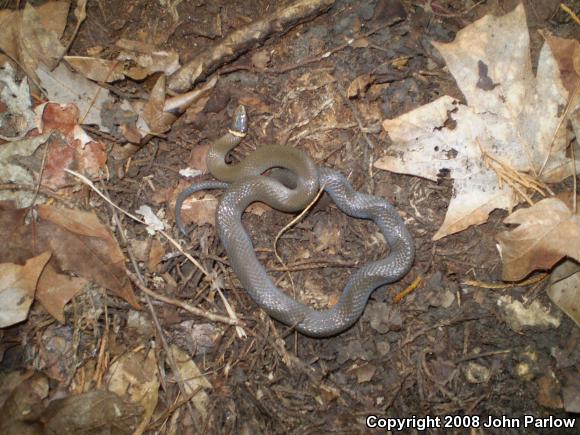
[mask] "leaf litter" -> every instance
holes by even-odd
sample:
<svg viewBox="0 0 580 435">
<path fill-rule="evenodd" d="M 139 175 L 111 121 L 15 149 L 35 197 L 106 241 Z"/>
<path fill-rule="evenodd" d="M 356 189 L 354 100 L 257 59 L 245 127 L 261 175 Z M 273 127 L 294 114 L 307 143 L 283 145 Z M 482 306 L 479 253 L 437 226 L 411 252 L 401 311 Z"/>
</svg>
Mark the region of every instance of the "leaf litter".
<svg viewBox="0 0 580 435">
<path fill-rule="evenodd" d="M 578 260 L 580 253 L 580 221 L 567 205 L 555 197 L 549 197 L 536 203 L 531 199 L 534 194 L 544 197 L 553 194 L 547 183 L 558 183 L 580 171 L 580 159 L 566 155 L 571 140 L 567 122 L 578 116 L 580 105 L 580 42 L 544 35 L 546 40 L 540 51 L 535 76 L 533 71 L 530 53 L 530 42 L 524 7 L 521 3 L 513 11 L 502 16 L 486 16 L 459 31 L 452 43 L 432 43 L 441 54 L 465 99 L 466 104 L 450 96 L 445 96 L 393 119 L 384 120 L 383 127 L 393 142 L 384 156 L 374 163 L 377 168 L 438 181 L 444 172 L 453 179 L 453 193 L 443 222 L 432 238 L 437 240 L 487 221 L 491 212 L 497 209 L 513 210 L 520 202 L 527 202 L 531 207 L 516 211 L 504 220 L 504 224 L 519 224 L 518 228 L 497 235 L 503 267 L 503 280 L 519 282 L 535 270 L 549 270 L 565 256 Z M 580 289 L 571 286 L 566 297 L 556 297 L 555 303 L 580 300 Z M 576 311 L 580 308 L 576 302 L 572 309 L 567 302 L 565 312 Z"/>
<path fill-rule="evenodd" d="M 20 292 L 19 303 L 2 303 L 0 318 L 15 323 L 38 314 L 30 310 L 34 297 L 58 322 L 66 323 L 65 308 L 73 298 L 74 328 L 53 323 L 42 333 L 38 357 L 39 369 L 63 384 L 75 379 L 69 390 L 78 395 L 54 401 L 42 412 L 49 387 L 45 378 L 33 379 L 38 386 L 36 393 L 16 392 L 39 409 L 30 418 L 41 421 L 45 431 L 77 432 L 96 427 L 139 433 L 168 424 L 172 430 L 184 403 L 188 403 L 192 423 L 198 415 L 206 424 L 209 412 L 214 412 L 213 398 L 240 381 L 251 395 L 251 382 L 244 382 L 245 359 L 225 363 L 225 380 L 217 379 L 215 387 L 191 355 L 216 347 L 227 337 L 219 329 L 207 346 L 164 346 L 165 356 L 154 347 L 139 346 L 129 351 L 116 337 L 119 326 L 117 314 L 106 313 L 116 305 L 100 305 L 94 287 L 106 288 L 136 308 L 139 304 L 125 273 L 125 253 L 96 214 L 39 203 L 47 200 L 42 191 L 61 195 L 76 207 L 84 193 L 65 175 L 67 170 L 75 170 L 96 181 L 111 176 L 106 165 L 108 141 L 147 144 L 150 138 L 173 134 L 173 127 L 180 117 L 190 123 L 213 104 L 217 75 L 186 94 L 167 96 L 166 77 L 179 69 L 179 59 L 175 51 L 163 51 L 138 40 L 118 39 L 114 57 L 64 56 L 72 71 L 61 60 L 71 43 L 61 43 L 69 3 L 52 2 L 40 7 L 26 6 L 23 12 L 0 11 L 6 27 L 0 32 L 0 47 L 27 72 L 36 101 L 43 95 L 49 98 L 32 113 L 27 80 L 18 81 L 8 72 L 5 87 L 17 96 L 2 99 L 18 117 L 16 124 L 0 128 L 16 140 L 0 146 L 0 181 L 38 186 L 19 204 L 0 204 L 0 235 L 5 247 L 0 250 L 0 268 L 22 275 L 22 284 L 5 283 L 5 298 Z M 444 222 L 434 238 L 438 239 L 486 221 L 495 208 L 511 210 L 522 201 L 532 205 L 513 214 L 504 222 L 520 226 L 499 235 L 504 265 L 504 279 L 519 279 L 538 269 L 549 269 L 566 256 L 577 259 L 575 207 L 553 196 L 535 203 L 537 197 L 552 195 L 548 183 L 557 183 L 574 173 L 574 163 L 565 150 L 572 139 L 567 120 L 578 133 L 577 72 L 578 43 L 547 35 L 534 76 L 523 5 L 503 17 L 487 16 L 460 31 L 452 44 L 436 44 L 468 104 L 447 96 L 396 119 L 382 122 L 394 144 L 375 167 L 437 180 L 447 171 L 454 180 L 454 193 Z M 179 254 L 167 252 L 157 239 L 140 240 L 131 235 L 128 241 L 137 260 L 147 263 L 153 285 L 177 292 L 181 286 L 166 268 Z M 376 346 L 385 361 L 390 358 L 392 335 L 404 331 L 402 311 L 386 302 L 369 305 L 366 322 L 386 338 Z M 531 326 L 553 327 L 560 324 L 540 303 L 524 304 L 511 298 L 499 300 L 509 325 L 518 331 Z M 167 83 L 174 89 L 200 80 L 221 64 L 228 63 L 238 47 L 220 43 L 210 66 L 193 61 Z M 382 364 L 372 363 L 368 345 L 353 341 L 352 364 L 348 371 L 361 385 L 370 387 L 384 375 Z M 573 267 L 551 283 L 550 298 L 578 323 L 578 286 L 567 281 L 579 271 Z M 154 84 L 147 100 L 116 95 L 100 84 L 148 79 L 147 86 Z M 208 195 L 203 199 L 191 199 L 184 212 L 195 224 L 213 223 L 216 198 Z M 374 99 L 375 71 L 354 74 L 345 96 L 352 99 Z M 237 97 L 261 115 L 264 134 L 277 109 L 259 94 L 250 91 Z M 338 81 L 324 69 L 302 75 L 295 85 L 316 90 Z M 131 207 L 144 216 L 150 236 L 164 228 L 164 213 L 132 202 Z M 251 66 L 265 74 L 273 72 L 279 53 L 269 48 L 250 57 Z M 100 351 L 78 364 L 84 343 L 92 337 L 78 337 L 78 321 L 88 322 Z M 279 29 L 269 21 L 274 14 L 268 16 L 255 36 L 238 32 L 236 41 L 244 51 L 248 38 L 260 40 Z M 309 116 L 295 104 L 291 110 L 299 121 L 291 128 L 306 127 L 325 109 L 335 110 L 335 100 Z M 169 414 L 159 414 L 160 393 L 172 388 L 179 383 L 178 404 L 163 404 Z M 342 402 L 342 389 L 321 383 L 322 401 Z M 163 343 L 163 329 L 155 329 L 143 313 L 138 313 L 149 328 L 132 327 Z M 78 302 L 88 297 L 96 318 L 77 318 Z M 178 265 L 182 282 L 193 281 L 203 288 L 208 282 Z M 185 324 L 177 311 L 159 308 L 166 323 Z M 343 248 L 327 229 L 319 235 L 325 246 Z M 171 207 L 171 200 L 183 185 L 155 194 Z M 18 416 L 9 416 L 8 431 L 29 428 Z M 129 170 L 139 146 L 127 146 L 123 155 Z M 76 31 L 86 17 L 82 0 L 75 11 Z M 344 45 L 372 49 L 369 36 Z M 371 108 L 360 110 L 366 123 L 379 120 Z M 309 131 L 288 132 L 279 135 L 295 142 Z M 92 125 L 100 140 L 91 138 L 80 125 Z M 403 72 L 412 56 L 405 56 L 394 66 Z M 200 251 L 207 255 L 208 239 L 197 240 Z M 270 389 L 256 391 L 256 400 L 264 400 Z M 488 382 L 486 377 L 468 376 L 468 382 Z M 172 382 L 165 380 L 165 364 L 171 368 Z M 315 75 L 325 76 L 320 85 L 312 85 Z M 263 358 L 266 344 L 257 342 Z M 86 52 L 101 53 L 103 48 L 94 47 Z M 326 8 L 330 1 L 320 1 L 318 8 Z M 557 405 L 569 407 L 573 398 Z M 105 326 L 97 324 L 105 312 Z M 24 31 L 11 22 L 29 26 Z M 268 379 L 278 388 L 272 372 Z M 396 393 L 404 386 L 392 384 Z M 564 246 L 566 235 L 573 243 Z M 56 357 L 62 364 L 50 364 Z M 222 353 L 220 364 L 229 356 Z M 469 363 L 488 371 L 484 365 Z"/>
<path fill-rule="evenodd" d="M 540 52 L 536 76 L 533 72 L 524 7 L 521 3 L 512 12 L 500 17 L 486 16 L 459 31 L 454 43 L 433 43 L 445 60 L 467 102 L 463 104 L 451 96 L 445 96 L 392 120 L 384 120 L 383 126 L 393 142 L 386 155 L 375 162 L 375 166 L 381 169 L 418 176 L 437 181 L 442 171 L 447 171 L 454 181 L 452 197 L 443 223 L 432 239 L 437 240 L 475 225 L 486 222 L 490 213 L 497 208 L 511 210 L 526 198 L 525 192 L 532 189 L 546 194 L 542 183 L 560 181 L 573 174 L 573 162 L 565 153 L 568 142 L 565 128 L 561 128 L 568 113 L 564 111 L 570 96 L 562 82 L 558 65 L 548 44 L 544 44 Z M 530 175 L 538 182 L 530 187 L 508 172 L 507 180 L 497 175 L 506 166 L 513 173 Z"/>
</svg>

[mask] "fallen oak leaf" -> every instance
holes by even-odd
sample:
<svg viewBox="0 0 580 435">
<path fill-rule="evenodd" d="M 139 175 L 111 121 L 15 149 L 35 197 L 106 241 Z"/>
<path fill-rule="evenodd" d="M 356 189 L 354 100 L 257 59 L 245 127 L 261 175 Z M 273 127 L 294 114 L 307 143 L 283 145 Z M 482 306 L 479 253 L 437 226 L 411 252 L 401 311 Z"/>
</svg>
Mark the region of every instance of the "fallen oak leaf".
<svg viewBox="0 0 580 435">
<path fill-rule="evenodd" d="M 555 197 L 551 197 L 540 201 L 531 207 L 517 210 L 503 221 L 508 224 L 518 224 L 517 228 L 499 233 L 496 237 L 499 243 L 499 248 L 503 264 L 502 279 L 506 281 L 519 281 L 535 270 L 548 270 L 566 255 L 580 262 L 580 216 L 573 213 L 565 202 Z"/>
<path fill-rule="evenodd" d="M 35 294 L 39 277 L 51 256 L 51 252 L 45 252 L 35 257 L 31 258 L 23 265 L 19 265 L 12 263 L 4 263 L 0 264 L 0 329 L 22 321 L 26 319 Z"/>
<path fill-rule="evenodd" d="M 124 258 L 122 251 L 108 229 L 99 220 L 95 214 L 85 211 L 61 209 L 46 205 L 39 205 L 38 210 L 39 221 L 38 226 L 38 233 L 39 243 L 49 247 L 57 260 L 60 269 L 72 272 L 110 290 L 114 294 L 122 298 L 135 308 L 139 308 L 139 304 L 131 285 L 125 273 Z"/>
</svg>

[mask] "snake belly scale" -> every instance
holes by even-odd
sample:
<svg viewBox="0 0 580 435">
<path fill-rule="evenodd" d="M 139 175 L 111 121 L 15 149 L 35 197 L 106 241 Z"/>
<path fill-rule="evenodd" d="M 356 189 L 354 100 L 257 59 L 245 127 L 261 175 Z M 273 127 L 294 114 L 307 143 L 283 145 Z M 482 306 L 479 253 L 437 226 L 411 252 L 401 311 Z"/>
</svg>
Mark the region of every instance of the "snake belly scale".
<svg viewBox="0 0 580 435">
<path fill-rule="evenodd" d="M 254 301 L 272 317 L 306 335 L 314 337 L 325 337 L 335 335 L 347 329 L 360 318 L 371 294 L 377 287 L 397 281 L 408 272 L 414 262 L 414 242 L 402 219 L 392 205 L 382 198 L 356 192 L 341 173 L 326 167 L 317 167 L 304 152 L 291 147 L 274 145 L 260 148 L 246 159 L 235 165 L 226 164 L 225 159 L 228 152 L 240 143 L 247 130 L 247 117 L 244 107 L 240 106 L 236 111 L 233 123 L 229 131 L 214 143 L 208 154 L 207 165 L 211 174 L 220 180 L 195 183 L 179 194 L 176 203 L 176 223 L 182 233 L 187 234 L 182 224 L 181 209 L 184 201 L 195 192 L 208 189 L 226 189 L 225 193 L 219 203 L 217 210 L 216 223 L 220 239 L 228 255 L 230 264 L 242 285 Z M 389 247 L 389 254 L 386 258 L 369 263 L 353 273 L 346 284 L 338 302 L 329 309 L 317 310 L 294 299 L 276 287 L 257 258 L 251 241 L 241 221 L 242 214 L 251 203 L 260 201 L 282 211 L 293 212 L 303 209 L 316 195 L 321 185 L 340 210 L 352 217 L 371 220 L 379 227 Z M 274 169 L 267 175 L 261 175 L 269 169 Z"/>
</svg>

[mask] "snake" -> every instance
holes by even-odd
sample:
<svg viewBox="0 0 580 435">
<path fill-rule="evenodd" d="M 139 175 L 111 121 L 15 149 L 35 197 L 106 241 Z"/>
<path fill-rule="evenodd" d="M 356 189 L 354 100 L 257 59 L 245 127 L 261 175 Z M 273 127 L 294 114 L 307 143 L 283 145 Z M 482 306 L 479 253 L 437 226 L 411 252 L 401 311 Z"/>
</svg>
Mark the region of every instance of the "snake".
<svg viewBox="0 0 580 435">
<path fill-rule="evenodd" d="M 217 180 L 196 182 L 179 193 L 175 207 L 175 219 L 177 227 L 186 237 L 188 233 L 183 224 L 181 212 L 184 201 L 195 192 L 213 189 L 226 190 L 216 208 L 216 227 L 220 240 L 226 251 L 230 265 L 242 286 L 257 305 L 273 318 L 307 336 L 319 338 L 334 336 L 350 328 L 361 316 L 371 295 L 377 288 L 400 280 L 412 268 L 415 252 L 413 239 L 398 211 L 384 198 L 355 191 L 349 181 L 335 169 L 316 165 L 308 155 L 300 149 L 282 145 L 271 145 L 260 147 L 239 163 L 233 164 L 226 163 L 227 154 L 238 145 L 248 131 L 248 117 L 244 106 L 240 104 L 235 111 L 232 124 L 226 133 L 211 145 L 206 160 L 208 170 Z M 366 264 L 352 273 L 335 305 L 325 309 L 316 309 L 291 297 L 276 286 L 257 257 L 251 240 L 242 222 L 242 216 L 248 205 L 258 201 L 284 212 L 296 212 L 302 210 L 314 199 L 322 187 L 340 210 L 351 217 L 373 221 L 378 226 L 389 248 L 387 257 Z"/>
</svg>

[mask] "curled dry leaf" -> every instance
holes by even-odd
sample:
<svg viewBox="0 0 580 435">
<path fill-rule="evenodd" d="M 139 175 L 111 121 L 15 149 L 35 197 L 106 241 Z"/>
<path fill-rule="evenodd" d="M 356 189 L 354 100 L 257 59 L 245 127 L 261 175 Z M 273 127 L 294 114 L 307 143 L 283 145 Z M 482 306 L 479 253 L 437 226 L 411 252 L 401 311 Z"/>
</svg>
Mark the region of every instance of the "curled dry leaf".
<svg viewBox="0 0 580 435">
<path fill-rule="evenodd" d="M 164 133 L 169 130 L 177 118 L 177 116 L 172 113 L 165 111 L 165 90 L 166 76 L 160 76 L 152 90 L 148 101 L 145 105 L 143 111 L 142 116 L 151 133 L 156 134 Z"/>
<path fill-rule="evenodd" d="M 529 175 L 544 182 L 558 182 L 573 173 L 573 162 L 566 155 L 567 138 L 564 117 L 569 94 L 562 82 L 558 65 L 548 44 L 544 44 L 540 52 L 536 76 L 533 74 L 524 8 L 521 3 L 512 12 L 500 17 L 486 16 L 459 31 L 454 42 L 448 44 L 434 43 L 442 55 L 467 101 L 465 106 L 448 95 L 392 120 L 385 120 L 383 126 L 394 142 L 387 154 L 374 164 L 378 168 L 427 178 L 436 181 L 442 172 L 448 172 L 454 180 L 454 192 L 443 223 L 433 238 L 435 240 L 487 221 L 490 212 L 497 208 L 510 209 L 525 198 L 519 191 L 525 192 L 529 185 L 513 184 L 499 178 L 501 169 Z"/>
<path fill-rule="evenodd" d="M 504 222 L 508 224 L 516 224 L 520 226 L 510 231 L 506 231 L 497 235 L 503 266 L 502 278 L 507 281 L 519 281 L 535 270 L 548 270 L 566 255 L 580 262 L 580 215 L 572 213 L 566 202 L 554 197 L 542 200 L 531 207 L 518 210 L 506 218 Z"/>
<path fill-rule="evenodd" d="M 42 254 L 30 259 L 22 266 L 11 263 L 4 263 L 0 264 L 0 328 L 6 327 L 22 321 L 26 319 L 36 291 L 37 284 L 39 277 L 51 256 L 50 252 L 45 252 Z"/>
</svg>

